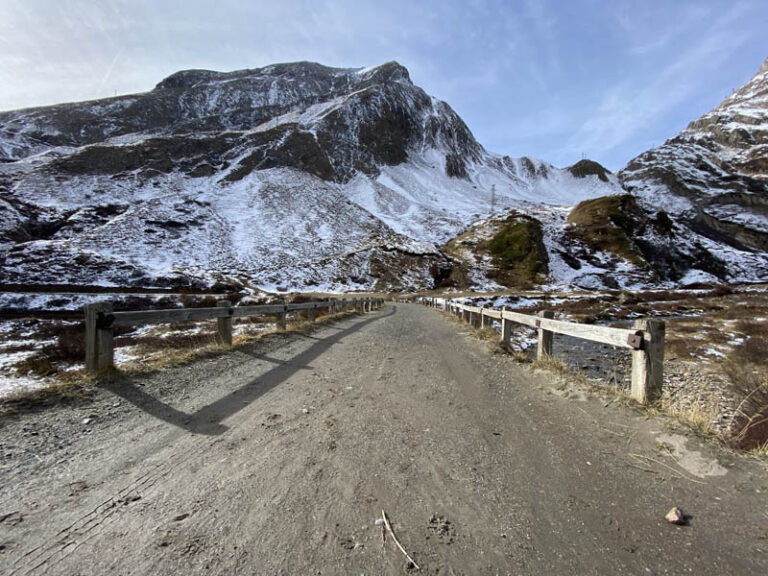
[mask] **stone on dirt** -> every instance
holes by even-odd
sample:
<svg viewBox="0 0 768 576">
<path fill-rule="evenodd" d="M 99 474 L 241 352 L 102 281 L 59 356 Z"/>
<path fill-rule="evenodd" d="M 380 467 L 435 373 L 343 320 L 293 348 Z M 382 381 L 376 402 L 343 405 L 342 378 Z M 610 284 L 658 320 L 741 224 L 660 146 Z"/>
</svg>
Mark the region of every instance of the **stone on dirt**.
<svg viewBox="0 0 768 576">
<path fill-rule="evenodd" d="M 679 525 L 683 525 L 686 523 L 684 515 L 680 508 L 674 506 L 665 516 L 666 521 L 672 524 Z"/>
</svg>

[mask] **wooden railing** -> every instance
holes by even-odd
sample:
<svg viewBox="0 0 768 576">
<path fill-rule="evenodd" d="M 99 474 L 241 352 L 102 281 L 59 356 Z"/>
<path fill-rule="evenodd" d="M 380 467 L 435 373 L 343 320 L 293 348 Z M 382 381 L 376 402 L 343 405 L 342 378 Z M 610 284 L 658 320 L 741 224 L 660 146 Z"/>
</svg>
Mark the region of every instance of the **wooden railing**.
<svg viewBox="0 0 768 576">
<path fill-rule="evenodd" d="M 632 350 L 631 386 L 631 397 L 642 404 L 650 403 L 659 399 L 662 393 L 665 337 L 665 323 L 657 319 L 637 319 L 631 329 L 617 328 L 553 320 L 553 311 L 542 311 L 535 316 L 509 311 L 460 304 L 447 300 L 441 305 L 434 297 L 421 300 L 426 305 L 443 309 L 460 317 L 475 327 L 489 327 L 493 320 L 501 320 L 501 340 L 507 344 L 511 336 L 512 322 L 538 329 L 537 358 L 541 359 L 552 355 L 553 334 L 557 333 Z"/>
<path fill-rule="evenodd" d="M 114 328 L 141 325 L 217 319 L 216 341 L 223 346 L 232 346 L 232 318 L 260 315 L 276 315 L 278 327 L 286 329 L 288 312 L 306 310 L 309 321 L 314 323 L 318 310 L 328 309 L 330 313 L 351 311 L 369 312 L 383 305 L 383 298 L 356 298 L 354 299 L 335 299 L 298 303 L 285 303 L 251 306 L 233 306 L 229 300 L 219 300 L 216 307 L 128 311 L 113 311 L 113 302 L 96 302 L 85 306 L 86 344 L 86 370 L 93 372 L 102 372 L 114 367 Z"/>
</svg>

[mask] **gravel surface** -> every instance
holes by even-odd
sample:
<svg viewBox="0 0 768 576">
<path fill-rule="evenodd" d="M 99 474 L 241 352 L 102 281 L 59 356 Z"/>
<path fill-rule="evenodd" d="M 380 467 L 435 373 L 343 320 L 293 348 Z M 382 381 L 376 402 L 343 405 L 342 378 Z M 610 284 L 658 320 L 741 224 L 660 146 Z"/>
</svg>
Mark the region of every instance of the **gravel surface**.
<svg viewBox="0 0 768 576">
<path fill-rule="evenodd" d="M 564 386 L 550 374 L 534 372 L 468 335 L 465 327 L 439 312 L 417 305 L 390 304 L 380 311 L 319 327 L 310 334 L 278 335 L 252 347 L 148 375 L 102 383 L 92 401 L 2 417 L 0 431 L 0 571 L 4 574 L 400 574 L 414 571 L 389 537 L 382 546 L 381 511 L 385 510 L 399 541 L 426 574 L 756 574 L 768 571 L 768 518 L 765 505 L 768 480 L 763 464 L 668 430 L 663 421 Z M 670 525 L 663 517 L 676 505 L 685 514 L 686 526 Z"/>
</svg>

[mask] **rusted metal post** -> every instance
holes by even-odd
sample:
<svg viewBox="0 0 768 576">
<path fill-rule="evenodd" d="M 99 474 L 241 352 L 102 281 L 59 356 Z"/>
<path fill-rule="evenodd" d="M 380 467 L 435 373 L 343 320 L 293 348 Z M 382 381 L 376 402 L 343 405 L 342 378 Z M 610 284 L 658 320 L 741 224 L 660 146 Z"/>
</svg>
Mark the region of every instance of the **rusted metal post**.
<svg viewBox="0 0 768 576">
<path fill-rule="evenodd" d="M 232 321 L 231 310 L 230 311 L 230 316 L 226 317 L 217 318 L 217 334 L 216 339 L 218 344 L 224 346 L 231 346 L 233 341 L 232 334 Z M 231 309 L 232 304 L 229 300 L 220 300 L 216 302 L 216 307 L 226 307 Z"/>
<path fill-rule="evenodd" d="M 542 360 L 552 355 L 553 341 L 553 332 L 546 330 L 539 326 L 538 332 L 537 355 L 537 360 Z M 552 319 L 554 315 L 553 311 L 543 310 L 538 313 L 538 316 L 544 319 Z"/>
<path fill-rule="evenodd" d="M 633 328 L 643 331 L 642 349 L 632 351 L 631 394 L 632 399 L 642 404 L 652 403 L 661 397 L 663 385 L 663 372 L 665 337 L 665 322 L 655 319 L 639 319 L 634 322 Z"/>
</svg>

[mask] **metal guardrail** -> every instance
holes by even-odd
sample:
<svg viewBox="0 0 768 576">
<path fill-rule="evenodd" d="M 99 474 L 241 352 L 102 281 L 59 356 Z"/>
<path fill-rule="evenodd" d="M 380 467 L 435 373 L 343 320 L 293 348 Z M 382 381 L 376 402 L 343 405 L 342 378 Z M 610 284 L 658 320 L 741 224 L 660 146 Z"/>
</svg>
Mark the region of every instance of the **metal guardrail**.
<svg viewBox="0 0 768 576">
<path fill-rule="evenodd" d="M 554 320 L 552 311 L 542 311 L 536 316 L 528 315 L 515 312 L 467 305 L 446 300 L 441 308 L 459 317 L 476 327 L 487 327 L 494 320 L 501 320 L 501 339 L 507 344 L 510 339 L 512 322 L 522 324 L 538 330 L 537 348 L 537 358 L 542 359 L 552 355 L 553 334 L 557 333 L 632 350 L 631 389 L 631 397 L 643 405 L 658 400 L 662 395 L 665 336 L 665 324 L 662 320 L 648 318 L 635 320 L 631 329 L 609 327 Z M 427 298 L 420 301 L 424 304 L 433 307 L 439 308 L 437 299 Z"/>
<path fill-rule="evenodd" d="M 86 370 L 93 372 L 102 372 L 114 367 L 114 329 L 118 327 L 215 319 L 217 323 L 216 339 L 219 344 L 225 346 L 232 346 L 232 318 L 262 315 L 276 315 L 278 327 L 286 329 L 288 312 L 306 310 L 309 321 L 314 323 L 318 310 L 327 309 L 332 313 L 348 311 L 352 309 L 365 313 L 382 306 L 384 300 L 380 298 L 355 298 L 353 299 L 330 300 L 296 303 L 286 303 L 252 306 L 233 306 L 229 300 L 218 301 L 216 307 L 129 311 L 114 311 L 112 302 L 97 302 L 84 306 L 86 330 Z"/>
</svg>

